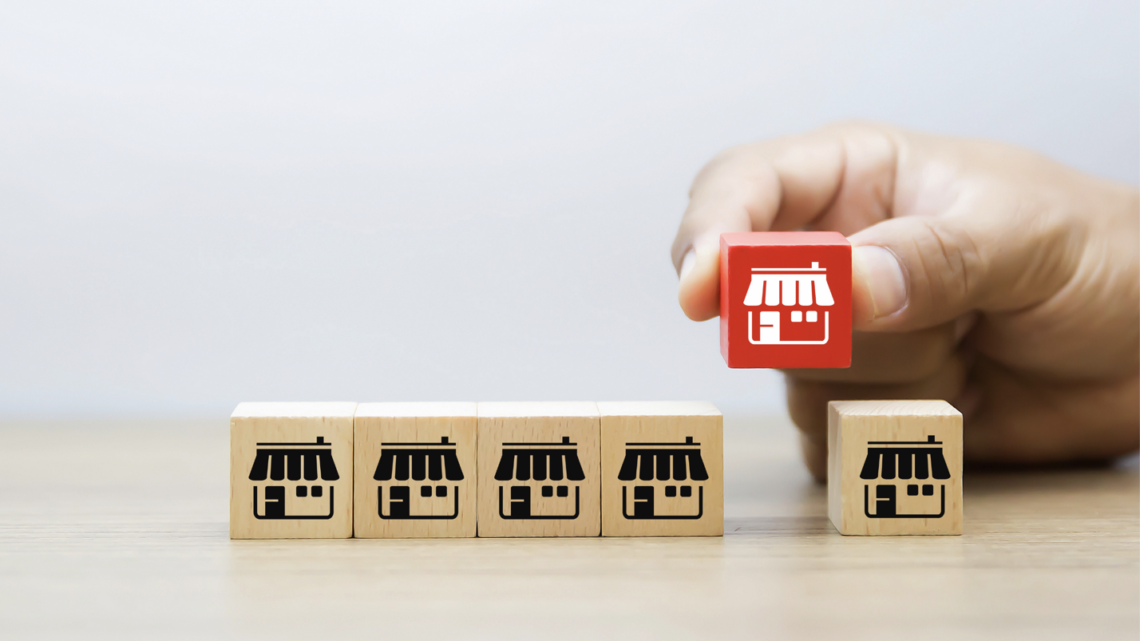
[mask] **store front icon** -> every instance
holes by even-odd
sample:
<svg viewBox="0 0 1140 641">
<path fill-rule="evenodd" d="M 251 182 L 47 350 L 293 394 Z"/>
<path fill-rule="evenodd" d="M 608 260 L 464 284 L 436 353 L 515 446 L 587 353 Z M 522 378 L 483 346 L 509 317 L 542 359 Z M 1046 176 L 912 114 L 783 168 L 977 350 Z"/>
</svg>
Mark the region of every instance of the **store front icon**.
<svg viewBox="0 0 1140 641">
<path fill-rule="evenodd" d="M 618 473 L 618 481 L 622 483 L 622 517 L 631 520 L 651 519 L 694 520 L 704 516 L 704 486 L 709 476 L 700 452 L 700 443 L 695 443 L 693 437 L 687 437 L 683 443 L 627 443 L 624 459 Z"/>
<path fill-rule="evenodd" d="M 445 436 L 439 442 L 411 443 L 382 443 L 380 457 L 373 479 L 382 483 L 378 488 L 378 514 L 382 519 L 403 520 L 452 520 L 459 516 L 459 483 L 465 478 L 456 453 L 456 445 Z"/>
<path fill-rule="evenodd" d="M 580 498 L 581 484 L 586 477 L 577 453 L 577 444 L 570 442 L 569 437 L 563 437 L 559 443 L 504 443 L 501 456 L 494 477 L 500 484 L 498 488 L 499 517 L 506 520 L 530 519 L 541 520 L 576 520 L 581 512 Z"/>
<path fill-rule="evenodd" d="M 317 437 L 316 443 L 258 443 L 255 459 L 248 477 L 253 482 L 253 510 L 255 518 L 262 520 L 324 520 L 332 518 L 334 511 L 334 487 L 329 483 L 340 479 L 332 456 L 331 443 L 326 443 L 323 437 Z"/>
<path fill-rule="evenodd" d="M 868 452 L 859 477 L 867 482 L 864 488 L 864 515 L 873 519 L 940 518 L 946 514 L 946 485 L 951 476 L 943 453 L 942 442 L 935 440 L 935 436 L 928 436 L 928 441 L 877 441 L 868 443 Z"/>
<path fill-rule="evenodd" d="M 749 342 L 754 345 L 824 345 L 830 340 L 830 308 L 836 304 L 827 282 L 826 270 L 819 267 L 819 262 L 812 262 L 810 268 L 752 268 L 751 280 L 742 304 L 748 308 L 762 308 L 754 316 L 752 309 L 747 312 Z"/>
</svg>

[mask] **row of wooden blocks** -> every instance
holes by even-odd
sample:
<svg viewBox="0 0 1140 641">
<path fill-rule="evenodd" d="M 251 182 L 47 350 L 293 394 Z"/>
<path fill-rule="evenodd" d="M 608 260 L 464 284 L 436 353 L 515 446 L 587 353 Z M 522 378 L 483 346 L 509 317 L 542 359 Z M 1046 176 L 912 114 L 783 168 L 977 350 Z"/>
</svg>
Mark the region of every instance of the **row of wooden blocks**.
<svg viewBox="0 0 1140 641">
<path fill-rule="evenodd" d="M 719 536 L 723 534 L 723 464 L 722 415 L 712 404 L 700 402 L 505 403 L 241 403 L 231 417 L 230 538 L 353 538 L 625 536 Z"/>
</svg>

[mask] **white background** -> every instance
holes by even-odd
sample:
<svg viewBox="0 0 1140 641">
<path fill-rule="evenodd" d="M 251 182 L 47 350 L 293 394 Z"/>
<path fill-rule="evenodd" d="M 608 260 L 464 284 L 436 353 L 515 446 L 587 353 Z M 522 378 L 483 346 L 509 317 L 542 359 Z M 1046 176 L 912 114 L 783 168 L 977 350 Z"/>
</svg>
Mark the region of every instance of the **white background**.
<svg viewBox="0 0 1140 641">
<path fill-rule="evenodd" d="M 719 354 L 716 323 L 692 324 L 679 311 L 668 251 L 692 176 L 713 153 L 732 144 L 809 129 L 835 119 L 868 118 L 944 133 L 1001 139 L 1035 149 L 1090 172 L 1135 184 L 1140 172 L 1140 13 L 1135 2 L 722 2 L 578 2 L 567 3 L 92 3 L 6 2 L 0 5 L 0 415 L 226 415 L 239 400 L 353 400 L 704 399 L 754 411 L 781 411 L 783 387 L 772 372 L 727 370 Z"/>
</svg>

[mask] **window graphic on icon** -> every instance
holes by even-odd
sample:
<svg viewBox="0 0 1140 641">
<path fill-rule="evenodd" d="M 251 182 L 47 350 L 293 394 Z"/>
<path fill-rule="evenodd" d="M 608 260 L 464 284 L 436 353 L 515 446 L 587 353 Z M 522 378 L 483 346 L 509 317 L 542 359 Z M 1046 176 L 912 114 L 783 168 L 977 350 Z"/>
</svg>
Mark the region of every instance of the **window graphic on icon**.
<svg viewBox="0 0 1140 641">
<path fill-rule="evenodd" d="M 334 487 L 330 484 L 326 494 L 324 485 L 328 482 L 340 480 L 332 455 L 331 444 L 325 442 L 323 437 L 317 437 L 316 443 L 258 443 L 254 462 L 248 478 L 255 483 L 253 487 L 253 511 L 256 519 L 330 519 L 334 513 Z M 262 491 L 259 499 L 259 486 Z"/>
<path fill-rule="evenodd" d="M 622 515 L 627 519 L 700 519 L 704 513 L 704 484 L 709 478 L 700 450 L 700 443 L 695 443 L 693 437 L 686 437 L 685 443 L 627 443 L 625 455 L 617 477 L 622 484 Z"/>
<path fill-rule="evenodd" d="M 869 518 L 891 519 L 912 518 L 942 518 L 945 514 L 945 501 L 946 483 L 940 483 L 951 478 L 943 452 L 942 443 L 932 435 L 925 441 L 876 441 L 868 443 L 868 453 L 860 473 L 860 479 L 876 482 L 864 484 L 864 513 Z M 870 498 L 873 486 L 874 498 Z"/>
<path fill-rule="evenodd" d="M 824 345 L 830 338 L 828 307 L 836 305 L 827 281 L 826 270 L 813 261 L 810 268 L 751 268 L 751 280 L 743 301 L 744 307 L 760 307 L 754 320 L 752 309 L 748 311 L 748 339 L 752 345 Z"/>
<path fill-rule="evenodd" d="M 456 445 L 445 436 L 439 442 L 411 443 L 382 443 L 380 457 L 373 479 L 382 482 L 378 487 L 378 514 L 382 519 L 449 520 L 458 518 L 460 485 L 451 483 L 463 480 L 464 476 L 456 452 Z M 387 498 L 383 490 L 388 487 Z M 387 501 L 387 514 L 384 508 Z"/>
<path fill-rule="evenodd" d="M 498 480 L 499 516 L 503 519 L 577 519 L 580 513 L 580 483 L 586 479 L 577 451 L 577 444 L 570 442 L 569 437 L 562 437 L 559 443 L 504 443 L 500 460 L 493 479 Z"/>
</svg>

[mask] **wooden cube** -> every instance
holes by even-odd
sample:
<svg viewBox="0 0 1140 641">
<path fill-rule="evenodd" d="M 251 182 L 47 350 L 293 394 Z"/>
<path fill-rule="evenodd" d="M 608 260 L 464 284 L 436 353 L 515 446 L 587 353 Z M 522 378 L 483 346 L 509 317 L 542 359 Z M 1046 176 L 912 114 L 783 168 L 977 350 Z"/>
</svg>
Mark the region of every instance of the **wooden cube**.
<svg viewBox="0 0 1140 641">
<path fill-rule="evenodd" d="M 846 535 L 959 535 L 962 531 L 962 415 L 948 403 L 940 400 L 897 400 L 893 401 L 834 401 L 829 404 L 828 460 L 828 502 L 830 519 L 839 532 Z"/>
<path fill-rule="evenodd" d="M 356 403 L 240 403 L 231 416 L 231 459 L 230 536 L 235 539 L 351 538 L 353 531 L 353 419 Z"/>
<path fill-rule="evenodd" d="M 723 503 L 723 417 L 714 405 L 703 402 L 599 402 L 598 406 L 601 420 L 602 460 L 602 536 L 722 536 L 724 530 Z"/>
<path fill-rule="evenodd" d="M 354 423 L 355 471 L 355 537 L 360 538 L 407 538 L 474 537 L 476 533 L 476 403 L 364 403 L 357 407 Z"/>
<path fill-rule="evenodd" d="M 600 535 L 600 426 L 597 406 L 591 402 L 478 403 L 478 537 L 523 537 L 596 536 Z"/>
</svg>

